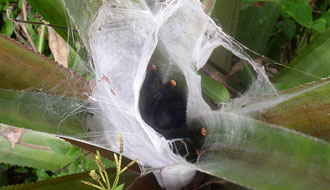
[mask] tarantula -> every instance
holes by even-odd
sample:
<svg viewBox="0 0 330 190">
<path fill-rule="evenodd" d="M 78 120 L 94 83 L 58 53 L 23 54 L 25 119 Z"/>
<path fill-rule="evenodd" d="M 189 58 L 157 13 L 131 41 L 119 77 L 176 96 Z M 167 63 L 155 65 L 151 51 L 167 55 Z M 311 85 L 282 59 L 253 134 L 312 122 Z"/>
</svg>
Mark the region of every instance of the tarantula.
<svg viewBox="0 0 330 190">
<path fill-rule="evenodd" d="M 174 152 L 186 157 L 186 159 L 192 162 L 195 161 L 200 152 L 203 139 L 206 135 L 205 127 L 201 129 L 192 127 L 188 127 L 186 119 L 187 101 L 187 87 L 184 76 L 179 72 L 179 68 L 171 66 L 172 68 L 162 66 L 158 66 L 155 64 L 150 63 L 147 69 L 147 73 L 143 84 L 140 93 L 139 108 L 143 119 L 148 124 L 156 131 L 164 136 L 167 140 L 178 139 L 182 141 L 174 141 Z"/>
</svg>

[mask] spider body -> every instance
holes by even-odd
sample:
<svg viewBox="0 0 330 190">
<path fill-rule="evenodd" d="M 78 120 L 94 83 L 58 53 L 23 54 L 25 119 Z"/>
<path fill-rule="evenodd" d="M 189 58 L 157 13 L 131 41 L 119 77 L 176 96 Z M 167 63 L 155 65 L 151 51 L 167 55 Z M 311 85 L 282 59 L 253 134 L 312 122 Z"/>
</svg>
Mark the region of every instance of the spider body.
<svg viewBox="0 0 330 190">
<path fill-rule="evenodd" d="M 186 159 L 193 162 L 200 153 L 196 151 L 201 149 L 203 138 L 206 134 L 206 130 L 194 128 L 193 126 L 188 127 L 186 119 L 187 101 L 187 86 L 184 78 L 181 73 L 177 73 L 171 76 L 164 74 L 164 72 L 169 73 L 162 67 L 155 64 L 150 64 L 148 67 L 146 77 L 141 89 L 140 94 L 139 106 L 142 117 L 146 123 L 152 127 L 157 132 L 163 135 L 167 140 L 178 139 L 183 140 L 184 144 L 180 141 L 175 141 L 174 144 L 175 149 L 173 151 L 183 156 L 188 155 Z"/>
</svg>

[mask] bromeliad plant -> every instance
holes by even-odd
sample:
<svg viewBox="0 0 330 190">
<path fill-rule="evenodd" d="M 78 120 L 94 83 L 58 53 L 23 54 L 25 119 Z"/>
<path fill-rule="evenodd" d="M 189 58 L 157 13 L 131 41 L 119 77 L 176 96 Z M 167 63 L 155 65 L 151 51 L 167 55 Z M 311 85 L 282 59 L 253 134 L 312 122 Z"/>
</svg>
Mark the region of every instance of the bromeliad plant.
<svg viewBox="0 0 330 190">
<path fill-rule="evenodd" d="M 125 155 L 132 159 L 141 156 L 139 163 L 155 174 L 159 184 L 168 189 L 191 188 L 199 188 L 207 184 L 220 183 L 219 179 L 211 179 L 204 174 L 225 179 L 241 186 L 234 188 L 271 189 L 308 189 L 312 188 L 325 189 L 329 186 L 330 167 L 329 122 L 329 99 L 326 95 L 330 88 L 329 80 L 325 79 L 277 93 L 264 95 L 259 91 L 257 95 L 253 90 L 273 91 L 261 68 L 240 51 L 241 46 L 216 27 L 201 10 L 200 4 L 195 1 L 168 1 L 153 4 L 149 1 L 124 1 L 120 3 L 104 1 L 62 1 L 46 1 L 42 4 L 32 0 L 28 1 L 50 23 L 61 26 L 69 26 L 63 18 L 70 18 L 78 32 L 80 46 L 84 46 L 81 55 L 93 59 L 96 81 L 96 88 L 89 86 L 86 80 L 77 76 L 15 42 L 4 37 L 0 38 L 0 64 L 3 74 L 0 81 L 0 100 L 1 122 L 20 127 L 56 134 L 65 135 L 64 139 L 94 153 L 97 146 L 88 142 L 76 140 L 86 135 L 85 140 L 104 145 L 102 154 L 116 160 L 111 151 L 120 151 L 112 134 L 121 131 L 125 139 Z M 251 98 L 244 95 L 224 104 L 220 111 L 210 111 L 198 93 L 200 88 L 196 71 L 210 54 L 211 43 L 220 39 L 224 47 L 228 48 L 246 61 L 239 61 L 228 72 L 228 76 L 235 76 L 236 80 L 244 80 L 243 84 L 224 80 L 223 85 L 216 83 L 203 72 L 202 85 L 205 98 L 214 102 L 223 103 L 230 98 L 228 91 L 233 95 L 245 90 L 244 82 L 252 78 L 253 86 L 246 94 L 255 96 Z M 329 54 L 328 32 L 320 31 L 319 36 L 293 61 L 298 65 L 311 57 L 311 52 L 323 55 Z M 1 130 L 1 139 L 12 144 L 3 146 L 5 155 L 14 153 L 21 146 L 26 145 L 20 135 L 13 139 L 8 130 Z M 129 189 L 155 189 L 160 188 L 152 177 L 148 175 L 137 180 L 131 185 Z M 227 52 L 211 56 L 210 65 L 223 71 L 218 64 L 219 55 L 232 58 Z M 136 174 L 130 172 L 120 177 L 126 185 L 131 183 Z M 214 3 L 207 1 L 205 5 L 214 5 L 215 9 L 220 11 L 225 1 Z M 76 183 L 76 176 L 69 176 L 56 180 Z M 174 154 L 164 139 L 157 136 L 156 131 L 172 142 Z M 33 184 L 47 189 L 50 183 L 54 184 L 54 180 L 49 182 Z M 273 80 L 283 83 L 286 71 L 278 75 L 282 78 Z M 213 72 L 209 65 L 202 70 L 209 74 Z M 303 68 L 294 66 L 294 71 L 306 73 Z M 65 39 L 69 39 L 66 32 L 57 30 Z M 10 157 L 1 157 L 1 162 L 9 162 Z M 246 60 L 256 67 L 255 71 L 249 67 Z M 57 7 L 56 12 L 49 13 L 50 7 Z M 26 166 L 35 167 L 37 162 L 27 163 Z M 189 163 L 182 158 L 188 152 Z M 133 72 L 137 61 L 141 65 Z M 32 148 L 39 147 L 38 142 L 34 142 Z M 137 167 L 132 166 L 132 171 L 140 171 Z M 133 88 L 135 96 L 129 96 Z M 311 73 L 314 77 L 321 76 L 316 73 Z M 71 45 L 78 43 L 68 40 Z M 64 15 L 64 10 L 68 10 L 68 15 Z M 199 48 L 193 49 L 201 41 Z M 12 164 L 23 164 L 18 161 Z M 326 62 L 321 58 L 318 62 Z M 219 88 L 223 91 L 215 93 Z M 136 113 L 137 108 L 142 115 Z"/>
</svg>

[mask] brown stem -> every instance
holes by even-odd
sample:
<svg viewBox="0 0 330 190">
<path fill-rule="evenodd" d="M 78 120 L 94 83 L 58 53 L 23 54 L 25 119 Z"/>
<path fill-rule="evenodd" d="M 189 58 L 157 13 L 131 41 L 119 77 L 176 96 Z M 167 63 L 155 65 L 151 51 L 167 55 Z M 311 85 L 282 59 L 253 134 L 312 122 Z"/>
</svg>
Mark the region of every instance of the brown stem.
<svg viewBox="0 0 330 190">
<path fill-rule="evenodd" d="M 13 6 L 15 5 L 12 5 L 8 7 L 6 13 L 8 19 L 13 22 L 20 23 L 31 24 L 40 25 L 49 26 L 55 28 L 61 29 L 68 30 L 69 28 L 65 26 L 61 26 L 52 24 L 48 24 L 43 22 L 37 22 L 25 20 L 16 19 L 11 17 L 11 15 L 10 15 L 14 7 Z M 77 30 L 73 29 L 71 29 L 72 31 L 77 32 Z"/>
<path fill-rule="evenodd" d="M 55 28 L 64 29 L 66 30 L 70 28 L 63 26 L 62 26 L 51 24 L 49 24 L 41 22 L 26 21 L 24 20 L 15 19 L 12 21 L 16 22 L 29 24 L 33 24 L 40 25 L 49 26 Z M 72 31 L 77 32 L 77 30 L 73 29 L 72 30 Z"/>
</svg>

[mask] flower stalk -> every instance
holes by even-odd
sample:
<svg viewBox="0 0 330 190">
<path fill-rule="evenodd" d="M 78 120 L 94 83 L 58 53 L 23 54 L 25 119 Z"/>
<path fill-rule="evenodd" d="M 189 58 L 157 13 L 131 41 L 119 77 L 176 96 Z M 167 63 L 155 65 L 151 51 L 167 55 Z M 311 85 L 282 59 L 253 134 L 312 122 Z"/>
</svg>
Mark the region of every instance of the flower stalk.
<svg viewBox="0 0 330 190">
<path fill-rule="evenodd" d="M 95 160 L 98 167 L 98 171 L 92 170 L 89 174 L 92 178 L 94 181 L 98 183 L 98 185 L 91 183 L 87 181 L 80 181 L 83 183 L 97 189 L 104 190 L 115 190 L 117 187 L 120 177 L 120 175 L 124 172 L 131 166 L 136 163 L 139 158 L 136 158 L 136 159 L 132 161 L 123 168 L 121 168 L 123 152 L 123 139 L 120 133 L 118 133 L 118 135 L 120 143 L 120 152 L 119 156 L 115 153 L 114 152 L 114 157 L 116 165 L 116 176 L 115 178 L 112 187 L 111 185 L 107 171 L 105 166 L 101 159 L 101 157 L 99 151 L 96 152 Z"/>
</svg>

